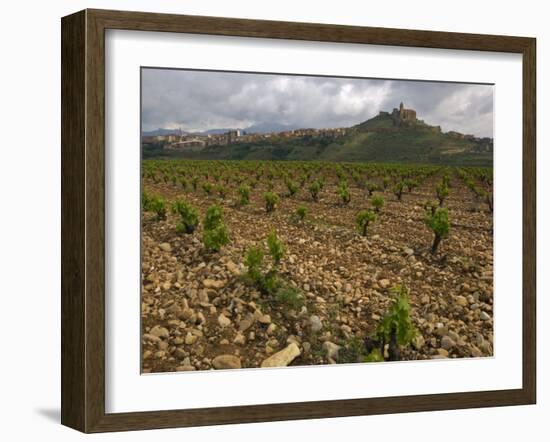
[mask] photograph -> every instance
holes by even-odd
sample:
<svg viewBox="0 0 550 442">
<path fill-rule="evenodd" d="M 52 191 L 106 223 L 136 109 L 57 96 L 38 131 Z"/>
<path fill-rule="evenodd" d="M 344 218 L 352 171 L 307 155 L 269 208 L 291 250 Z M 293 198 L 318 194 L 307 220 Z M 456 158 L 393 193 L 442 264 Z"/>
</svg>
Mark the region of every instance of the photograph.
<svg viewBox="0 0 550 442">
<path fill-rule="evenodd" d="M 396 362 L 430 364 L 442 359 L 493 357 L 493 212 L 494 84 L 398 79 L 141 67 L 141 215 L 141 275 L 141 374 L 154 373 Z"/>
</svg>

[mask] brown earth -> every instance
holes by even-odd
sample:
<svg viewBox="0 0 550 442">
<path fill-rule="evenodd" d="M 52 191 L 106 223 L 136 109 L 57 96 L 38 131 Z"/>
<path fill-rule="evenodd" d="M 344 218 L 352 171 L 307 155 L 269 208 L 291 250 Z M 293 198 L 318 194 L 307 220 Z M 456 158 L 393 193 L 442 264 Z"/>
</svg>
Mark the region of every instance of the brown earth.
<svg viewBox="0 0 550 442">
<path fill-rule="evenodd" d="M 355 361 L 352 349 L 354 337 L 361 340 L 371 333 L 392 302 L 391 288 L 398 283 L 408 286 L 413 322 L 420 333 L 413 345 L 402 350 L 402 359 L 409 360 L 491 356 L 493 349 L 493 260 L 492 216 L 456 175 L 452 177 L 449 197 L 445 201 L 451 223 L 450 235 L 443 240 L 436 257 L 428 253 L 434 236 L 424 223 L 424 201 L 435 198 L 435 186 L 441 176 L 432 176 L 400 201 L 389 191 L 376 193 L 384 196 L 385 204 L 375 223 L 369 226 L 369 238 L 361 237 L 354 226 L 357 211 L 370 207 L 366 192 L 351 185 L 351 202 L 345 206 L 338 199 L 335 180 L 327 180 L 318 202 L 313 202 L 305 187 L 294 198 L 282 197 L 273 213 L 266 214 L 262 197 L 265 188 L 261 185 L 251 191 L 249 206 L 237 207 L 234 184 L 225 200 L 196 191 L 184 191 L 176 185 L 144 179 L 143 188 L 149 193 L 162 195 L 169 201 L 181 198 L 198 208 L 202 217 L 207 207 L 215 203 L 222 205 L 231 240 L 219 253 L 206 253 L 201 242 L 201 226 L 191 235 L 175 233 L 177 218 L 169 212 L 167 221 L 157 221 L 152 213 L 142 213 L 142 368 L 144 373 L 234 367 L 258 367 L 269 357 L 295 342 L 300 353 L 289 365 L 305 365 Z M 250 246 L 262 243 L 273 228 L 286 248 L 280 267 L 281 277 L 305 293 L 306 307 L 298 313 L 265 297 L 242 278 L 244 254 Z M 298 222 L 293 215 L 297 205 L 305 205 L 309 211 L 306 221 Z M 286 193 L 282 183 L 276 181 L 275 192 Z"/>
</svg>

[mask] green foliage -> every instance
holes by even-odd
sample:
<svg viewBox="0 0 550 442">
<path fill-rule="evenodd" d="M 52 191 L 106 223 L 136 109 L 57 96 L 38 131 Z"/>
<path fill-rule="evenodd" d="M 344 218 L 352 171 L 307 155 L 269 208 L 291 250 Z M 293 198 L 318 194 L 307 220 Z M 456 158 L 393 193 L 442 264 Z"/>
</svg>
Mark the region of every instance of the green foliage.
<svg viewBox="0 0 550 442">
<path fill-rule="evenodd" d="M 362 210 L 357 214 L 356 219 L 356 223 L 358 230 L 363 236 L 367 237 L 367 231 L 369 223 L 376 221 L 376 215 L 372 211 L 366 210 Z"/>
<path fill-rule="evenodd" d="M 198 190 L 197 189 L 199 178 L 197 176 L 193 176 L 191 179 L 191 183 L 194 191 Z"/>
<path fill-rule="evenodd" d="M 379 213 L 384 204 L 384 199 L 383 197 L 379 195 L 376 195 L 372 197 L 371 202 L 372 206 L 373 206 L 376 213 Z"/>
<path fill-rule="evenodd" d="M 364 345 L 361 339 L 355 336 L 353 336 L 347 340 L 343 346 L 340 350 L 338 354 L 338 363 L 352 363 L 363 362 L 365 357 L 364 354 Z"/>
<path fill-rule="evenodd" d="M 346 181 L 342 181 L 339 186 L 337 192 L 342 201 L 343 204 L 346 205 L 349 203 L 351 198 L 347 182 Z"/>
<path fill-rule="evenodd" d="M 365 357 L 364 362 L 384 362 L 384 358 L 379 348 L 375 348 Z"/>
<path fill-rule="evenodd" d="M 217 190 L 218 194 L 222 200 L 227 196 L 228 190 L 226 186 L 222 184 L 218 184 L 216 187 L 216 192 Z"/>
<path fill-rule="evenodd" d="M 245 259 L 245 265 L 247 268 L 247 274 L 253 282 L 258 283 L 261 281 L 262 275 L 261 271 L 263 262 L 264 254 L 263 250 L 259 247 L 252 247 L 246 252 Z"/>
<path fill-rule="evenodd" d="M 401 201 L 404 187 L 404 184 L 401 180 L 394 185 L 393 190 L 394 195 L 397 197 L 398 201 Z"/>
<path fill-rule="evenodd" d="M 375 191 L 379 190 L 379 186 L 376 184 L 371 182 L 367 182 L 365 187 L 367 191 L 369 196 L 372 196 Z"/>
<path fill-rule="evenodd" d="M 141 200 L 142 210 L 146 212 L 151 210 L 150 206 L 152 197 L 145 191 L 142 191 L 141 198 Z"/>
<path fill-rule="evenodd" d="M 219 251 L 223 245 L 229 244 L 229 237 L 227 229 L 223 221 L 223 212 L 220 206 L 214 205 L 207 209 L 203 223 L 204 228 L 203 235 L 203 243 L 206 249 L 210 251 Z"/>
<path fill-rule="evenodd" d="M 296 194 L 299 188 L 298 185 L 291 180 L 289 179 L 285 180 L 285 182 L 288 192 L 288 196 L 292 197 L 293 196 Z"/>
<path fill-rule="evenodd" d="M 410 311 L 410 306 L 408 300 L 408 290 L 406 286 L 402 285 L 397 285 L 391 290 L 395 297 L 389 310 L 381 320 L 376 329 L 376 336 L 384 342 L 387 343 L 395 342 L 398 346 L 405 346 L 411 343 L 418 333 L 412 322 Z"/>
<path fill-rule="evenodd" d="M 241 206 L 248 205 L 250 200 L 250 188 L 251 187 L 246 184 L 241 184 L 238 189 L 238 193 L 240 197 L 239 203 Z"/>
<path fill-rule="evenodd" d="M 412 179 L 406 179 L 404 182 L 404 186 L 406 186 L 409 193 L 410 192 L 415 188 L 418 187 L 418 182 Z"/>
<path fill-rule="evenodd" d="M 436 187 L 436 194 L 439 202 L 439 206 L 442 207 L 445 199 L 448 195 L 449 193 L 448 185 L 446 180 L 442 180 L 440 184 Z"/>
<path fill-rule="evenodd" d="M 267 241 L 269 252 L 276 266 L 279 265 L 280 261 L 284 254 L 284 247 L 282 242 L 277 238 L 276 231 L 272 230 L 268 236 Z"/>
<path fill-rule="evenodd" d="M 213 185 L 209 182 L 203 182 L 201 186 L 204 192 L 208 195 L 209 195 L 212 193 Z"/>
<path fill-rule="evenodd" d="M 427 211 L 425 221 L 428 227 L 433 231 L 434 235 L 434 240 L 431 251 L 432 254 L 435 254 L 440 243 L 442 239 L 448 235 L 450 227 L 448 216 L 448 212 L 446 208 L 438 208 L 434 211 Z"/>
<path fill-rule="evenodd" d="M 166 211 L 167 213 L 166 203 L 165 199 L 159 196 L 153 196 L 148 203 L 149 210 L 155 213 L 158 220 L 166 220 Z"/>
<path fill-rule="evenodd" d="M 308 211 L 307 207 L 303 206 L 305 205 L 301 205 L 299 206 L 298 206 L 295 212 L 296 215 L 298 219 L 302 221 L 306 218 Z"/>
<path fill-rule="evenodd" d="M 384 176 L 383 181 L 383 189 L 386 190 L 391 182 L 390 177 L 386 176 Z"/>
<path fill-rule="evenodd" d="M 309 186 L 308 189 L 314 201 L 318 201 L 318 196 L 319 192 L 321 189 L 321 185 L 319 181 L 318 180 L 314 180 Z"/>
<path fill-rule="evenodd" d="M 286 306 L 293 310 L 298 311 L 301 309 L 304 304 L 304 297 L 299 290 L 293 287 L 281 287 L 276 291 L 275 298 L 277 302 Z"/>
<path fill-rule="evenodd" d="M 279 199 L 278 195 L 273 192 L 268 192 L 264 193 L 264 198 L 266 210 L 269 213 L 274 211 L 275 209 L 276 204 L 278 203 Z"/>
<path fill-rule="evenodd" d="M 199 223 L 198 211 L 196 209 L 185 202 L 180 200 L 178 200 L 173 203 L 172 208 L 172 212 L 180 216 L 180 222 L 176 226 L 176 231 L 179 233 L 185 233 L 190 234 L 194 232 Z"/>
</svg>

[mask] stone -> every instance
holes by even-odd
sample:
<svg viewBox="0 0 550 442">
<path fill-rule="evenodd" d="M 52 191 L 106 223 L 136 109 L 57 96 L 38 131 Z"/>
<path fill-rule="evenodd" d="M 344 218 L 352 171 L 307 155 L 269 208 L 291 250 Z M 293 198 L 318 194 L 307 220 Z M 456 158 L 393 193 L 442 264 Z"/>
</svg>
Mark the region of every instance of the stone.
<svg viewBox="0 0 550 442">
<path fill-rule="evenodd" d="M 484 311 L 482 311 L 480 315 L 480 319 L 484 321 L 487 321 L 491 319 L 491 316 Z"/>
<path fill-rule="evenodd" d="M 457 305 L 461 306 L 462 307 L 466 307 L 468 304 L 467 298 L 464 297 L 464 296 L 458 295 L 455 300 Z"/>
<path fill-rule="evenodd" d="M 184 365 L 176 367 L 176 371 L 179 372 L 191 371 L 195 371 L 197 369 L 193 366 L 189 365 Z"/>
<path fill-rule="evenodd" d="M 446 349 L 440 348 L 438 349 L 437 350 L 438 356 L 446 358 L 448 358 L 449 354 L 449 353 Z"/>
<path fill-rule="evenodd" d="M 291 343 L 286 347 L 282 350 L 274 354 L 265 360 L 261 363 L 261 367 L 281 367 L 288 366 L 295 358 L 301 354 L 301 350 L 295 343 Z"/>
<path fill-rule="evenodd" d="M 257 311 L 256 310 L 255 316 L 257 321 L 263 324 L 267 325 L 271 323 L 271 319 L 270 315 L 266 314 L 261 314 L 261 312 Z"/>
<path fill-rule="evenodd" d="M 246 341 L 246 340 L 245 336 L 241 333 L 237 333 L 233 341 L 234 344 L 239 345 L 244 345 Z"/>
<path fill-rule="evenodd" d="M 425 343 L 425 340 L 423 336 L 419 334 L 413 339 L 412 344 L 415 349 L 419 351 L 420 350 L 424 347 Z"/>
<path fill-rule="evenodd" d="M 225 281 L 209 279 L 205 279 L 204 281 L 203 279 L 203 286 L 206 288 L 212 288 L 217 289 L 221 288 L 225 286 Z"/>
<path fill-rule="evenodd" d="M 414 250 L 410 248 L 405 247 L 403 250 L 403 252 L 406 256 L 410 256 L 414 255 Z"/>
<path fill-rule="evenodd" d="M 170 244 L 168 243 L 161 243 L 160 245 L 159 243 L 159 248 L 164 251 L 167 252 L 171 252 L 172 249 Z"/>
<path fill-rule="evenodd" d="M 253 324 L 253 320 L 248 319 L 244 319 L 239 322 L 239 329 L 242 333 L 243 332 L 250 328 Z"/>
<path fill-rule="evenodd" d="M 446 350 L 449 350 L 453 348 L 456 344 L 449 336 L 443 336 L 441 340 L 441 347 Z"/>
<path fill-rule="evenodd" d="M 378 281 L 379 286 L 384 289 L 388 287 L 391 283 L 389 279 L 382 279 Z"/>
<path fill-rule="evenodd" d="M 174 350 L 174 355 L 179 359 L 183 359 L 187 357 L 187 353 L 182 349 L 180 348 L 176 348 L 175 352 Z"/>
<path fill-rule="evenodd" d="M 338 359 L 338 355 L 339 351 L 341 348 L 341 346 L 336 344 L 329 341 L 325 341 L 322 346 L 323 348 L 326 352 L 328 358 L 331 359 L 335 361 Z"/>
<path fill-rule="evenodd" d="M 166 328 L 156 325 L 150 330 L 149 334 L 155 336 L 159 338 L 168 338 L 169 336 L 169 332 Z"/>
<path fill-rule="evenodd" d="M 194 344 L 197 340 L 198 338 L 199 337 L 190 333 L 187 333 L 186 337 L 185 338 L 185 344 L 190 345 Z"/>
<path fill-rule="evenodd" d="M 226 354 L 220 355 L 215 357 L 212 361 L 212 366 L 216 369 L 236 369 L 241 368 L 241 362 L 239 357 L 233 355 Z"/>
<path fill-rule="evenodd" d="M 314 315 L 312 315 L 309 319 L 310 328 L 313 333 L 316 333 L 322 330 L 323 326 L 322 322 L 318 316 Z"/>
<path fill-rule="evenodd" d="M 231 273 L 236 276 L 240 275 L 241 273 L 239 268 L 233 261 L 229 261 L 226 263 L 226 267 L 229 271 Z"/>
<path fill-rule="evenodd" d="M 268 335 L 272 335 L 275 331 L 277 327 L 276 324 L 272 323 L 268 326 L 266 332 Z"/>
<path fill-rule="evenodd" d="M 221 327 L 224 328 L 230 325 L 231 324 L 231 320 L 228 318 L 227 318 L 223 313 L 218 316 L 218 322 Z"/>
<path fill-rule="evenodd" d="M 146 333 L 142 335 L 144 340 L 152 343 L 156 343 L 160 341 L 160 338 L 157 336 L 150 334 Z"/>
<path fill-rule="evenodd" d="M 428 295 L 423 295 L 421 298 L 421 303 L 425 305 L 425 304 L 429 304 L 430 302 L 430 296 Z"/>
</svg>

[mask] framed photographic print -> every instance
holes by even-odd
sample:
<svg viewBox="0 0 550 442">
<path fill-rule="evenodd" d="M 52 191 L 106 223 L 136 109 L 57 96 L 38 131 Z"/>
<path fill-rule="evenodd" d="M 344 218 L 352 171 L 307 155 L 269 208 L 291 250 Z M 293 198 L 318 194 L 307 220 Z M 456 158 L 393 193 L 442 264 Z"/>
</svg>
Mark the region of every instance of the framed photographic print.
<svg viewBox="0 0 550 442">
<path fill-rule="evenodd" d="M 62 18 L 62 423 L 85 432 L 96 432 L 529 404 L 536 399 L 535 279 L 535 40 L 530 38 L 113 11 L 87 10 Z"/>
</svg>

